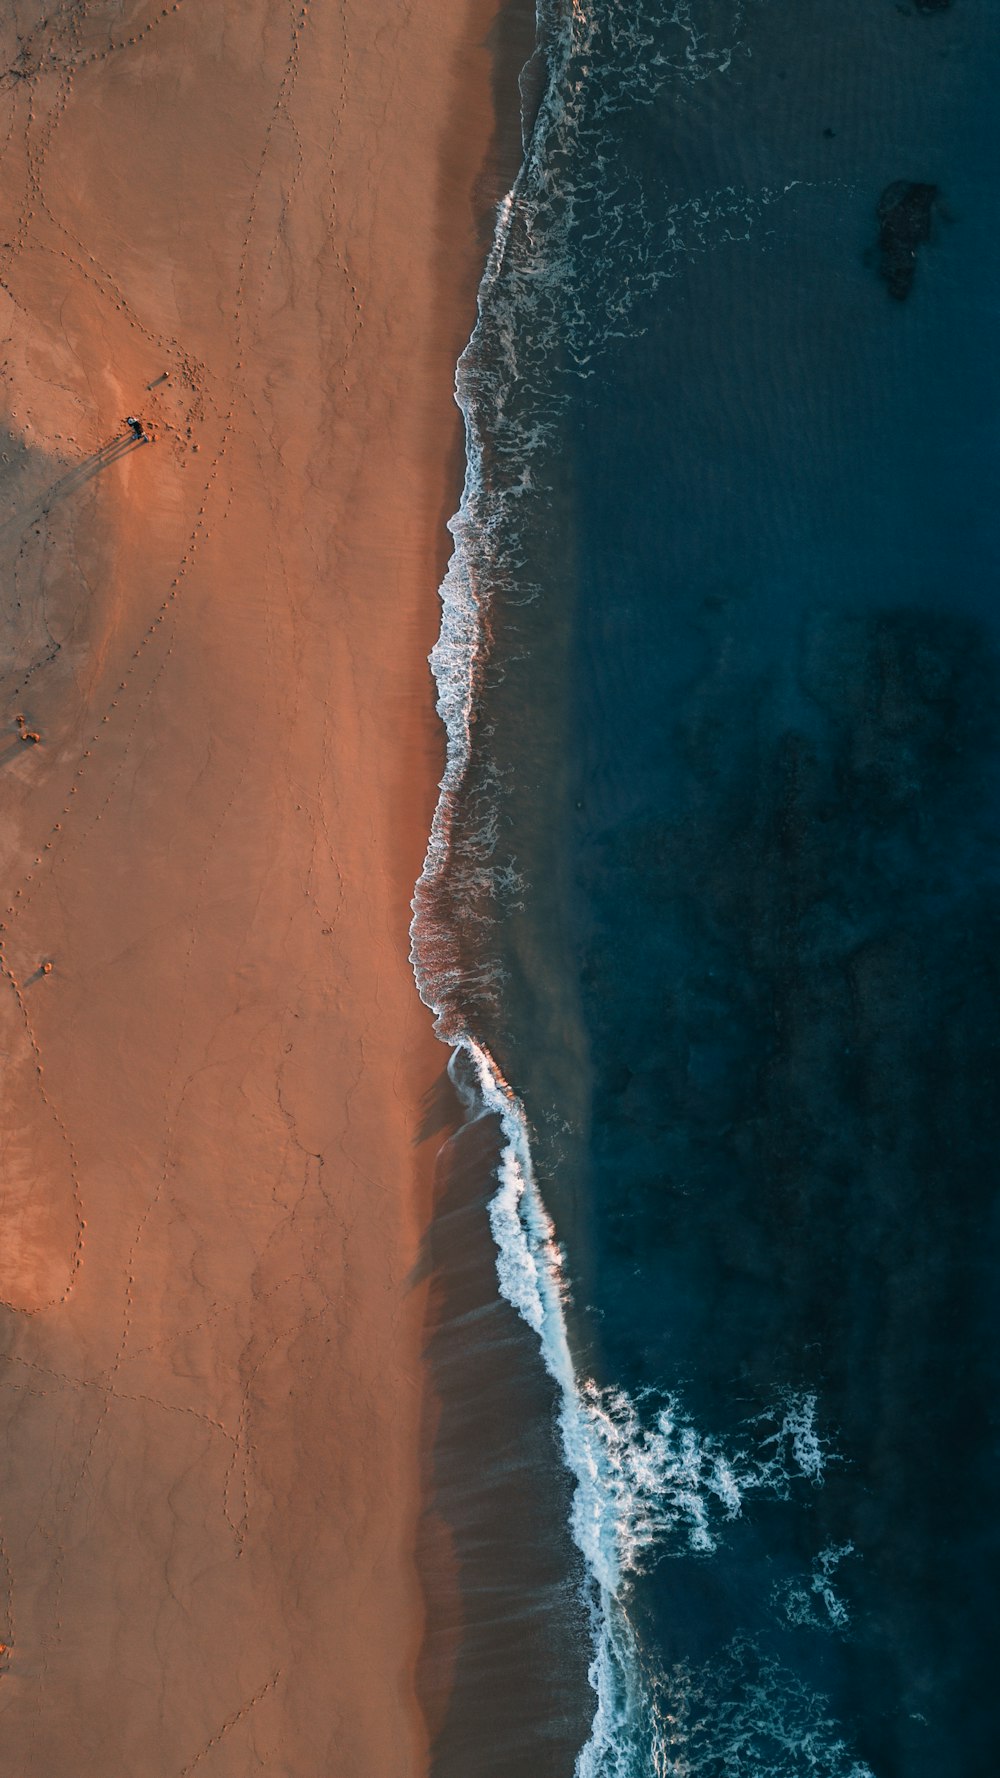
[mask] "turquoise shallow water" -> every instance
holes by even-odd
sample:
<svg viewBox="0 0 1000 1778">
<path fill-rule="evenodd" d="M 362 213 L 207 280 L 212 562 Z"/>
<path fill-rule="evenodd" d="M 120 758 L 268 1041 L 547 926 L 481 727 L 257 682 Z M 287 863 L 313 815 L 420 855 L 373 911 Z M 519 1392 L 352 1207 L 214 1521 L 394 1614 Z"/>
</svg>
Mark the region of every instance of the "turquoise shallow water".
<svg viewBox="0 0 1000 1778">
<path fill-rule="evenodd" d="M 590 1671 L 591 1722 L 574 1756 L 581 1774 L 691 1778 L 974 1778 L 994 1770 L 995 1471 L 1000 769 L 997 585 L 997 125 L 1000 23 L 984 0 L 915 6 L 884 0 L 684 0 L 676 6 L 598 1 L 540 14 L 550 84 L 483 288 L 480 326 L 459 372 L 471 462 L 436 662 L 452 761 L 417 910 L 417 969 L 479 1097 L 502 1120 L 504 1157 L 492 1214 L 501 1295 L 519 1313 L 546 1369 L 570 1535 L 560 1560 L 581 1605 L 552 1641 L 552 1659 Z M 536 1691 L 495 1770 L 570 1771 Z"/>
</svg>

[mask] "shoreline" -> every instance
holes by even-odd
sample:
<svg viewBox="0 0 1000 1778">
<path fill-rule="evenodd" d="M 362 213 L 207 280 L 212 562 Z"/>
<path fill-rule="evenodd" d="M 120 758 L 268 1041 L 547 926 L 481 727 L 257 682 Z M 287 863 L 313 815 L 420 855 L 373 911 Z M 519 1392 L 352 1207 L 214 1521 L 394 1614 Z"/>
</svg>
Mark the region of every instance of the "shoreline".
<svg viewBox="0 0 1000 1778">
<path fill-rule="evenodd" d="M 481 1045 L 474 968 L 467 978 L 462 966 L 476 937 L 491 855 L 468 830 L 465 807 L 478 788 L 476 668 L 484 636 L 492 636 L 492 605 L 479 586 L 479 568 L 489 589 L 491 565 L 476 552 L 484 542 L 479 452 L 489 448 L 472 390 L 479 376 L 492 387 L 479 327 L 461 361 L 460 403 L 470 431 L 472 457 L 456 530 L 455 563 L 442 587 L 442 628 L 432 658 L 448 739 L 446 770 L 414 902 L 413 940 L 416 975 L 441 1031 L 449 1035 L 465 1115 L 438 1155 L 434 1213 L 427 1244 L 430 1289 L 426 1325 L 426 1358 L 432 1381 L 425 1420 L 426 1481 L 420 1552 L 428 1620 L 417 1681 L 430 1733 L 432 1778 L 464 1778 L 471 1769 L 502 1778 L 557 1778 L 575 1766 L 591 1741 L 595 1709 L 605 1708 L 606 1634 L 597 1639 L 596 1601 L 588 1572 L 592 1551 L 578 1546 L 574 1505 L 581 1479 L 565 1446 L 565 1417 L 572 1409 L 573 1381 L 557 1281 L 541 1227 L 525 1236 L 507 1168 L 527 1182 L 530 1207 L 549 1226 L 533 1188 L 521 1108 Z M 497 206 L 514 185 L 522 163 L 521 110 L 529 130 L 541 99 L 534 13 L 520 3 L 505 12 L 506 33 L 495 32 L 494 93 L 508 80 L 514 114 L 500 119 L 477 191 L 490 193 L 490 238 L 484 241 L 485 339 L 490 339 L 493 294 L 507 234 L 496 235 Z M 511 152 L 516 121 L 517 154 L 505 168 L 502 155 Z"/>
<path fill-rule="evenodd" d="M 41 743 L 9 742 L 3 849 L 8 1083 L 3 1365 L 9 1385 L 2 1528 L 10 1613 L 0 1693 L 6 1738 L 25 1778 L 64 1768 L 236 1772 L 424 1771 L 428 1746 L 414 1687 L 424 1609 L 416 1570 L 424 1285 L 418 1281 L 434 1154 L 420 1127 L 445 1063 L 409 971 L 407 921 L 444 750 L 426 668 L 448 540 L 439 525 L 461 423 L 451 392 L 481 270 L 471 180 L 489 153 L 489 3 L 385 36 L 370 7 L 333 17 L 258 3 L 233 22 L 184 8 L 116 44 L 85 23 L 38 31 L 60 71 L 14 84 L 4 265 L 7 402 L 20 450 L 4 478 L 1 544 L 22 603 L 7 614 L 8 691 Z M 107 467 L 92 454 L 136 410 L 158 436 Z M 439 110 L 441 53 L 459 109 Z"/>
</svg>

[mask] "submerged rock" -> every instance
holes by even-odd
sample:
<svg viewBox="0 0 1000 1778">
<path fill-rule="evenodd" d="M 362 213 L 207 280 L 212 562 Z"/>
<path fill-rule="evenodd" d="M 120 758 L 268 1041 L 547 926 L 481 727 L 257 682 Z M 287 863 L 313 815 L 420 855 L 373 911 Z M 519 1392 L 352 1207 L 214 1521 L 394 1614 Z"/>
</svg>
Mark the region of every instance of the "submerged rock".
<svg viewBox="0 0 1000 1778">
<path fill-rule="evenodd" d="M 929 183 L 900 180 L 892 183 L 883 192 L 876 207 L 879 224 L 878 271 L 891 296 L 898 301 L 904 301 L 911 292 L 916 272 L 917 250 L 930 239 L 939 188 Z"/>
</svg>

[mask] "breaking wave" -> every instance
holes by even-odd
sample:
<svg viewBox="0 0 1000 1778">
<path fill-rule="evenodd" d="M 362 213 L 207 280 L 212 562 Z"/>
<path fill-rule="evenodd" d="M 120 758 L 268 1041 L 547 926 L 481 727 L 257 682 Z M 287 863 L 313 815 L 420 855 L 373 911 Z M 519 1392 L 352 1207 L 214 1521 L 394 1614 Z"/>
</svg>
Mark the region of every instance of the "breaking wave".
<svg viewBox="0 0 1000 1778">
<path fill-rule="evenodd" d="M 503 1136 L 496 1193 L 488 1206 L 501 1293 L 538 1336 L 543 1361 L 559 1392 L 558 1422 L 563 1459 L 574 1481 L 570 1528 L 589 1575 L 593 1650 L 588 1674 L 597 1699 L 591 1735 L 577 1762 L 578 1778 L 638 1778 L 639 1773 L 674 1774 L 688 1769 L 671 1764 L 669 1715 L 657 1703 L 658 1682 L 644 1673 L 643 1659 L 628 1614 L 629 1580 L 661 1557 L 686 1551 L 709 1556 L 750 1495 L 784 1498 L 796 1483 L 820 1484 L 830 1455 L 816 1425 L 816 1397 L 788 1393 L 765 1418 L 748 1425 L 746 1442 L 736 1448 L 697 1429 L 674 1397 L 652 1407 L 576 1373 L 567 1334 L 563 1256 L 534 1177 L 525 1110 L 483 1045 L 468 1035 L 457 1041 L 450 1073 L 471 1114 L 497 1116 Z M 460 1055 L 471 1065 L 471 1077 L 456 1061 Z"/>
</svg>

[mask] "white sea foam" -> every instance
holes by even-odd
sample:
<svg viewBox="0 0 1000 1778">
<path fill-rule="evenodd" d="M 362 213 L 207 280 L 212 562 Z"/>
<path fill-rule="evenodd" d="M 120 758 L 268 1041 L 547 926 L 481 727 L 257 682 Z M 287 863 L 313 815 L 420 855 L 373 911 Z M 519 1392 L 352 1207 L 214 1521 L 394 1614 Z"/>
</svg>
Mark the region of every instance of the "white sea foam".
<svg viewBox="0 0 1000 1778">
<path fill-rule="evenodd" d="M 660 0 L 538 0 L 539 31 L 549 63 L 547 87 L 518 178 L 498 209 L 492 246 L 479 292 L 477 325 L 456 372 L 456 399 L 466 424 L 466 478 L 460 510 L 450 523 L 455 546 L 441 590 L 442 622 L 431 660 L 446 739 L 446 763 L 422 872 L 413 899 L 412 963 L 422 997 L 435 1013 L 438 1035 L 471 1064 L 474 1087 L 452 1070 L 470 1113 L 496 1113 L 504 1136 L 496 1192 L 489 1207 L 500 1291 L 537 1336 L 544 1363 L 558 1390 L 561 1452 L 574 1481 L 572 1532 L 590 1577 L 593 1644 L 589 1670 L 596 1701 L 591 1734 L 577 1761 L 578 1778 L 679 1778 L 697 1768 L 677 1758 L 670 1714 L 645 1670 L 628 1614 L 629 1578 L 672 1550 L 709 1556 L 751 1493 L 785 1493 L 797 1479 L 820 1481 L 825 1459 L 812 1397 L 790 1397 L 776 1407 L 769 1432 L 754 1431 L 736 1448 L 698 1432 L 676 1399 L 640 1402 L 577 1375 L 567 1334 L 563 1256 L 534 1177 L 526 1111 L 468 1022 L 468 1006 L 486 1003 L 502 989 L 503 968 L 483 940 L 494 906 L 522 890 L 516 861 L 499 858 L 501 776 L 483 770 L 482 747 L 476 747 L 476 795 L 470 796 L 475 723 L 491 646 L 491 609 L 498 596 L 522 600 L 536 593 L 516 547 L 515 502 L 544 499 L 543 462 L 558 412 L 560 379 L 589 375 L 595 356 L 636 328 L 637 308 L 683 260 L 747 234 L 786 190 L 746 193 L 730 187 L 670 205 L 656 220 L 647 215 L 643 191 L 613 160 L 608 129 L 616 110 L 650 100 L 668 77 L 679 91 L 727 69 L 738 52 L 742 0 L 719 8 L 729 27 L 711 40 L 698 26 L 689 0 L 665 8 Z M 835 1778 L 865 1778 L 829 1762 L 814 1768 Z"/>
<path fill-rule="evenodd" d="M 849 1541 L 842 1544 L 831 1544 L 819 1551 L 813 1561 L 809 1580 L 796 1579 L 779 1584 L 774 1590 L 774 1605 L 793 1627 L 817 1629 L 829 1632 L 847 1630 L 851 1615 L 845 1601 L 836 1590 L 835 1582 L 838 1568 L 845 1558 L 856 1553 L 854 1544 Z"/>
</svg>

